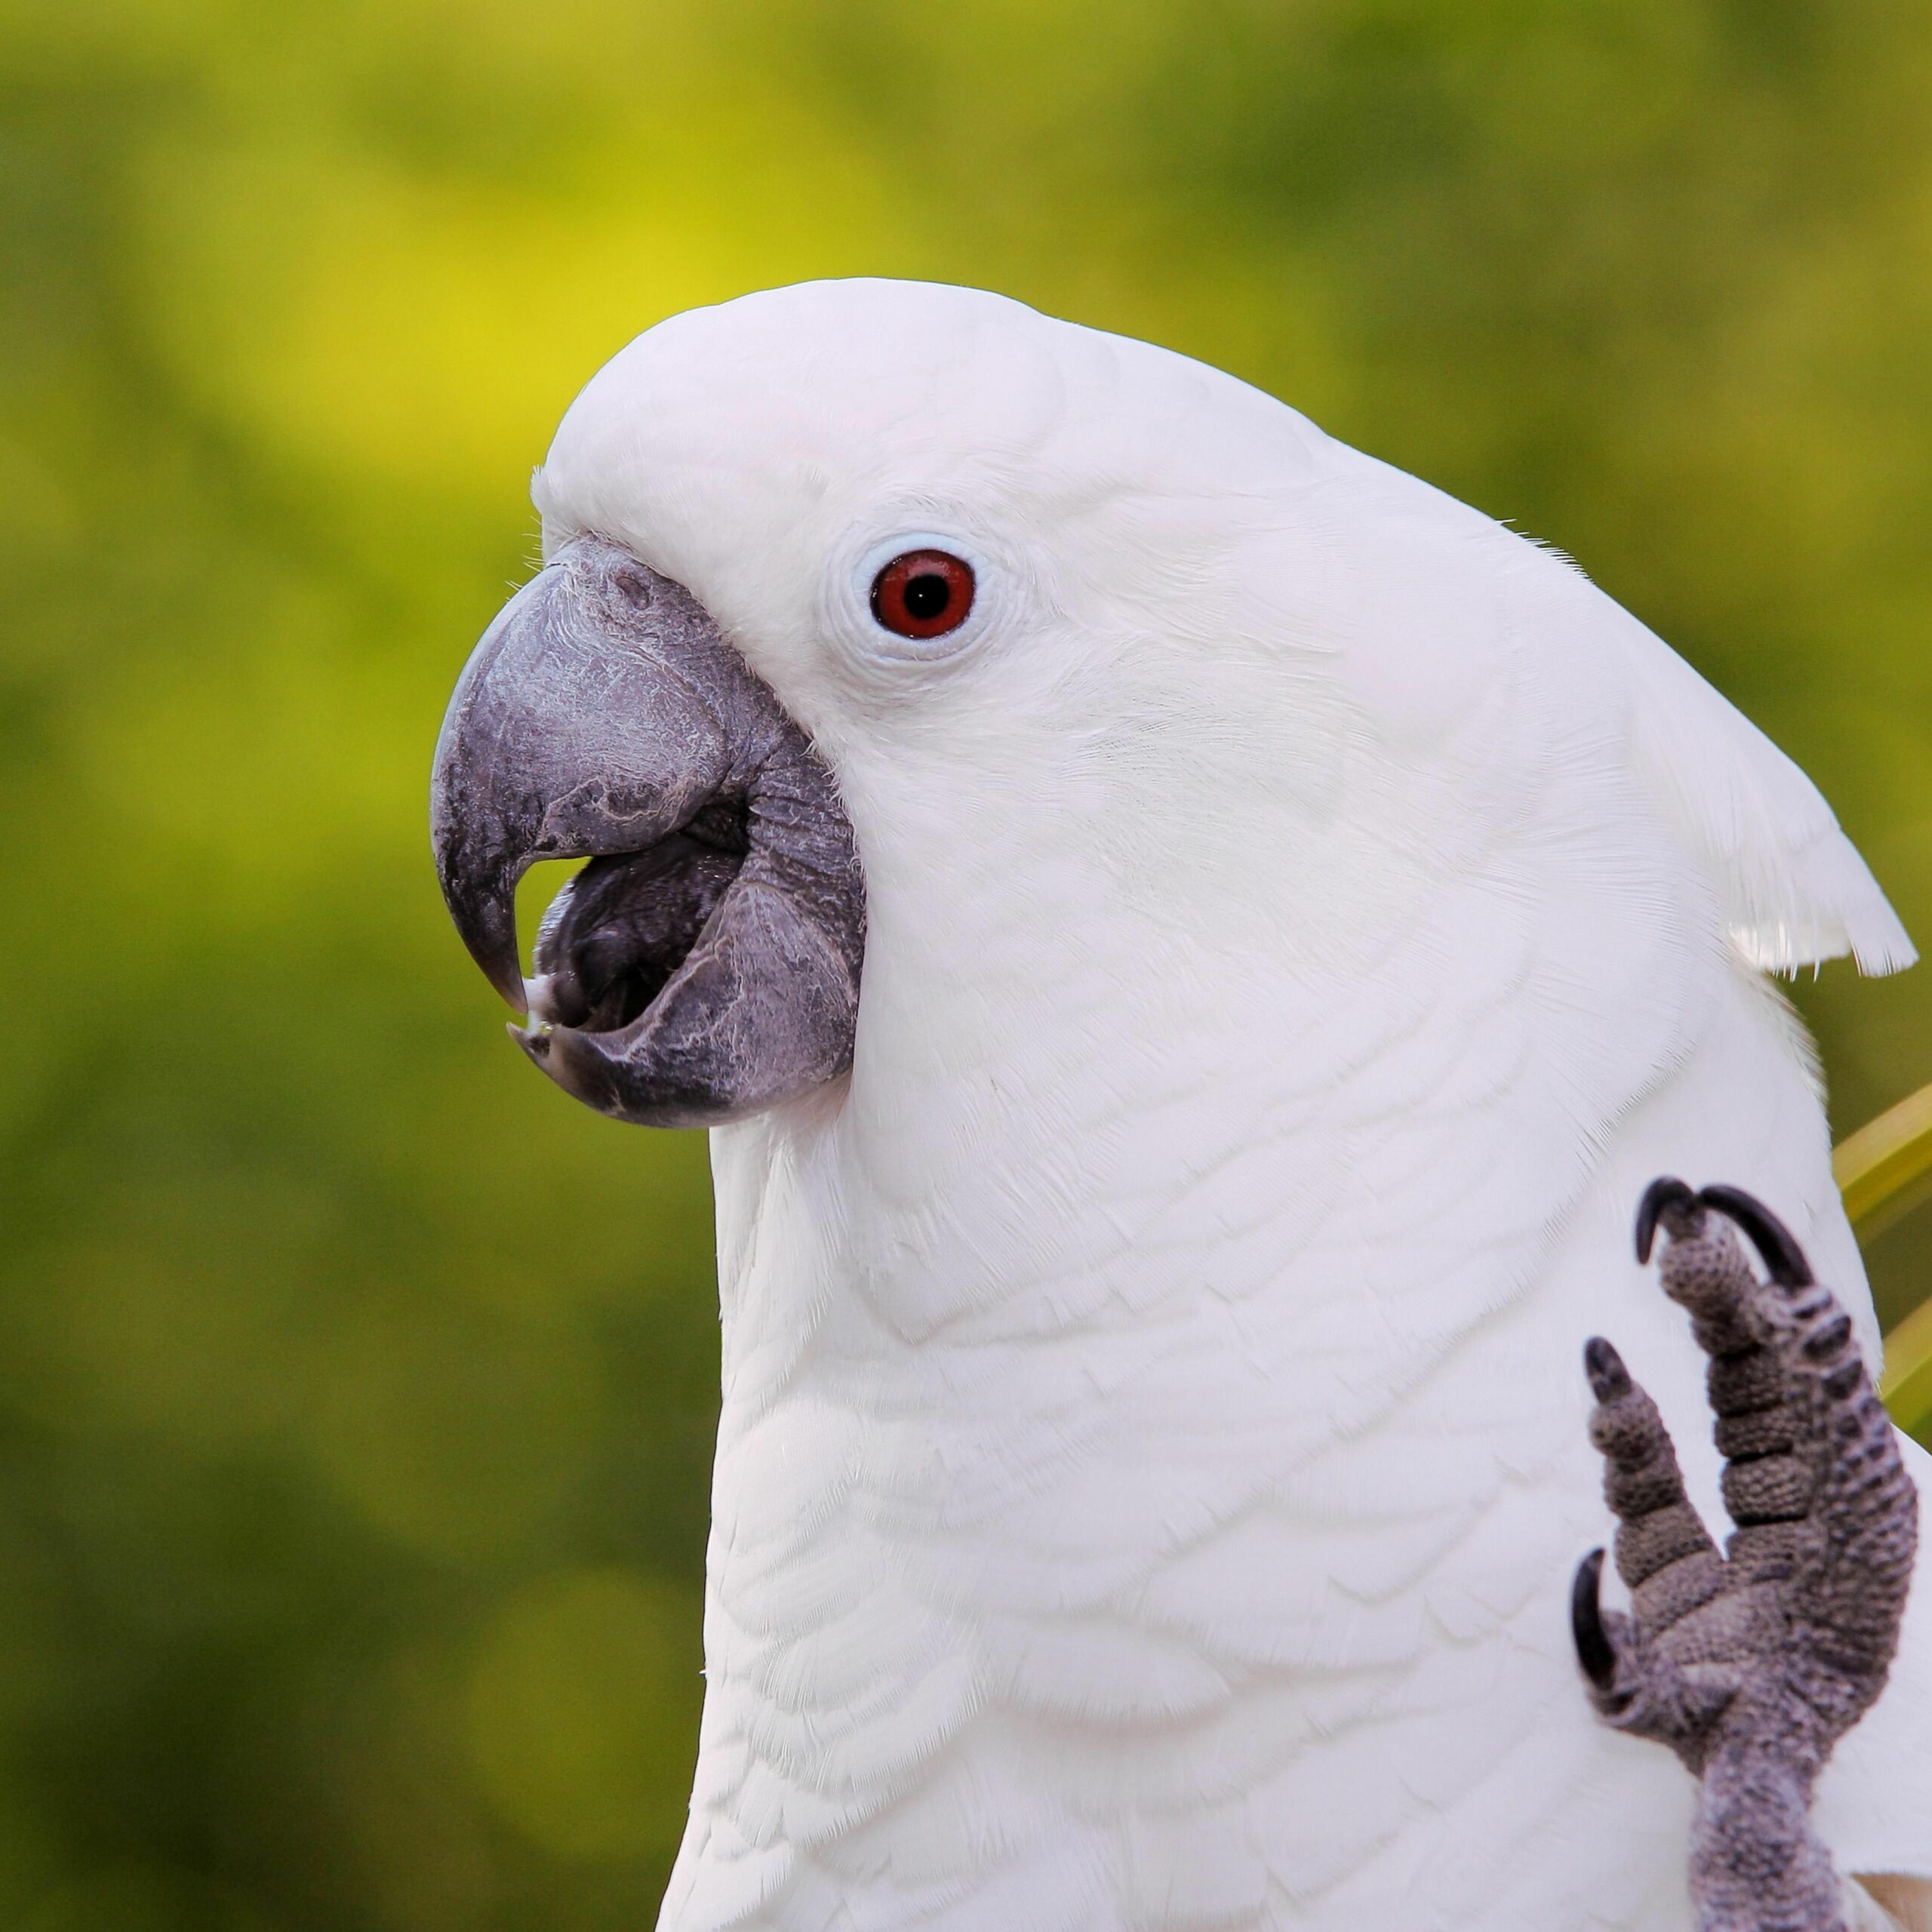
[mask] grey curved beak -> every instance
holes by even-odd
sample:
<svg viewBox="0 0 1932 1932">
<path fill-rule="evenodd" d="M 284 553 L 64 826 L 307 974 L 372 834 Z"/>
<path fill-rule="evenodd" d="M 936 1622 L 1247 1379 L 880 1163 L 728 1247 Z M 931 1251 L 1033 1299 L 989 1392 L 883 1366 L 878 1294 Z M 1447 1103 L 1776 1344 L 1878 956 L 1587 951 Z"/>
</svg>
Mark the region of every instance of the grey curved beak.
<svg viewBox="0 0 1932 1932">
<path fill-rule="evenodd" d="M 755 1112 L 833 1079 L 850 1066 L 864 936 L 864 890 L 852 834 L 830 775 L 793 721 L 688 592 L 603 538 L 574 541 L 506 605 L 473 652 L 454 693 L 436 749 L 431 795 L 432 841 L 445 903 L 472 958 L 514 1010 L 534 1015 L 518 1043 L 560 1084 L 601 1112 L 645 1124 L 705 1125 Z M 539 859 L 591 859 L 553 904 L 537 935 L 535 979 L 523 980 L 515 922 L 516 881 Z"/>
</svg>

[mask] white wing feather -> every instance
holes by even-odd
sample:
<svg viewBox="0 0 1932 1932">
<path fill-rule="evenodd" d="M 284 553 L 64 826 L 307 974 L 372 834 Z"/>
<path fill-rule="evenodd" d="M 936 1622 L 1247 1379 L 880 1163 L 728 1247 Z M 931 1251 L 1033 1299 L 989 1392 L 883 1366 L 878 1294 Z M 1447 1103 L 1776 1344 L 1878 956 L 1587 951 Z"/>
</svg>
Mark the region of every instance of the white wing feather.
<svg viewBox="0 0 1932 1932">
<path fill-rule="evenodd" d="M 1640 768 L 1659 785 L 1687 843 L 1725 884 L 1725 913 L 1748 959 L 1762 971 L 1786 972 L 1850 952 L 1865 974 L 1885 974 L 1911 965 L 1918 956 L 1903 926 L 1817 788 L 1801 770 L 1660 639 L 1620 611 L 1623 645 L 1639 692 L 1635 753 Z"/>
</svg>

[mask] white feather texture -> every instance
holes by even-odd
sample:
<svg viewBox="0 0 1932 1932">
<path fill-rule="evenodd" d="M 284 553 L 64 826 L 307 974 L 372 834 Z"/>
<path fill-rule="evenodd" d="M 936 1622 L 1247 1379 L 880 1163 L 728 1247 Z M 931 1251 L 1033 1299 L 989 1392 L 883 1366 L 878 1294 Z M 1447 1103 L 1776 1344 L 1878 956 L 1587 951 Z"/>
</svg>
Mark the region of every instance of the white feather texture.
<svg viewBox="0 0 1932 1932">
<path fill-rule="evenodd" d="M 706 1620 L 708 1690 L 691 1823 L 661 1924 L 819 1932 L 1168 1932 L 1297 1927 L 1331 1932 L 1684 1932 L 1689 1780 L 1666 1752 L 1607 1733 L 1589 1713 L 1569 1647 L 1567 1585 L 1577 1556 L 1607 1534 L 1578 1351 L 1605 1331 L 1664 1404 L 1707 1512 L 1720 1521 L 1700 1357 L 1629 1245 L 1633 1204 L 1658 1173 L 1746 1186 L 1775 1207 L 1877 1340 L 1801 1031 L 1761 973 L 1851 950 L 1872 971 L 1911 958 L 1898 922 L 1805 777 L 1651 635 L 1566 564 L 1222 374 L 971 291 L 856 281 L 810 285 L 675 318 L 626 349 L 573 406 L 537 486 L 549 543 L 597 530 L 691 588 L 818 741 L 842 786 L 867 872 L 870 927 L 854 1068 L 840 1091 L 715 1135 L 725 1364 Z M 1932 1601 L 1921 1593 L 1892 1690 L 1830 1771 L 1820 1813 L 1846 1869 L 1932 1873 Z M 979 567 L 979 600 L 959 649 L 918 662 L 891 657 L 866 614 L 858 561 L 908 531 L 945 537 Z"/>
</svg>

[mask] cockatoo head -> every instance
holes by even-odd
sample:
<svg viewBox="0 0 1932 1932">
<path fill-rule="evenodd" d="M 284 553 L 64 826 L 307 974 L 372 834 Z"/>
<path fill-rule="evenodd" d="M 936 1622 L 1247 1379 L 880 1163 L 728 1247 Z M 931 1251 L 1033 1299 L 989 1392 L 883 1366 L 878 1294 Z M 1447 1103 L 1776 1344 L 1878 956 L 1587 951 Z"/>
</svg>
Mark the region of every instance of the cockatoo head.
<svg viewBox="0 0 1932 1932">
<path fill-rule="evenodd" d="M 852 1062 L 860 983 L 916 952 L 995 985 L 1039 972 L 1020 956 L 1042 924 L 1097 934 L 1156 977 L 1265 959 L 1257 983 L 1334 986 L 1388 953 L 1420 892 L 1480 866 L 1501 825 L 1561 837 L 1579 808 L 1572 779 L 1628 768 L 1629 665 L 1617 648 L 1552 650 L 1503 608 L 1524 572 L 1553 604 L 1595 595 L 1577 574 L 1475 512 L 1330 439 L 1294 411 L 1228 376 L 1160 349 L 1051 319 L 1001 297 L 944 286 L 856 280 L 789 288 L 672 318 L 635 341 L 593 379 L 568 411 L 535 485 L 547 561 L 480 645 L 454 700 L 438 755 L 434 813 L 445 893 L 478 963 L 534 1023 L 519 1036 L 534 1059 L 580 1098 L 631 1120 L 677 1124 L 737 1118 L 834 1081 Z M 511 893 L 532 859 L 595 855 L 550 913 L 528 989 L 517 962 Z"/>
<path fill-rule="evenodd" d="M 1621 1228 L 1644 1182 L 1693 1163 L 1805 1204 L 1826 1267 L 1856 1277 L 1801 1044 L 1752 971 L 1852 949 L 1880 967 L 1911 957 L 1897 921 L 1809 782 L 1666 647 L 1558 556 L 1323 434 L 1287 407 L 1187 359 L 960 289 L 857 281 L 786 289 L 672 318 L 619 354 L 572 405 L 536 483 L 546 564 L 499 616 L 463 675 L 437 755 L 432 820 L 445 894 L 480 965 L 532 1023 L 518 1037 L 568 1091 L 623 1119 L 729 1124 L 714 1137 L 722 1337 L 704 1732 L 689 1831 L 663 1923 L 993 1923 L 1192 1924 L 1377 1919 L 1379 1903 L 1427 1896 L 1443 1925 L 1576 1923 L 1579 1897 L 1663 1896 L 1622 1852 L 1577 1867 L 1624 1774 L 1589 1757 L 1557 1584 L 1601 1505 L 1564 1361 L 1606 1306 L 1642 1341 Z M 547 915 L 524 980 L 512 896 L 533 858 L 590 858 Z M 1507 1868 L 1504 1908 L 1454 1903 Z M 1565 1856 L 1524 1860 L 1525 1818 Z"/>
</svg>

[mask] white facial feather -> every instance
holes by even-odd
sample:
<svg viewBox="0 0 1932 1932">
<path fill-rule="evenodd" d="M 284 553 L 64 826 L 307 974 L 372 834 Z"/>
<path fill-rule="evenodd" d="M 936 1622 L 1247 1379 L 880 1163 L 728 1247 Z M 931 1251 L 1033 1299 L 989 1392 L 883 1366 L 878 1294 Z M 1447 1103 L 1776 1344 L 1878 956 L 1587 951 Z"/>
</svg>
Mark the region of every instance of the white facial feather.
<svg viewBox="0 0 1932 1932">
<path fill-rule="evenodd" d="M 1869 971 L 1910 960 L 1898 923 L 1804 777 L 1648 632 L 1564 563 L 1221 374 L 971 291 L 857 281 L 778 291 L 663 324 L 619 355 L 573 405 L 536 487 L 549 544 L 594 530 L 690 587 L 818 742 L 839 780 L 866 867 L 870 934 L 850 1088 L 715 1135 L 725 1349 L 702 1761 L 666 1926 L 1106 1928 L 1684 1927 L 1681 1774 L 1593 1724 L 1575 1679 L 1563 1608 L 1571 1564 L 1603 1530 L 1577 1349 L 1606 1329 L 1664 1403 L 1714 1507 L 1695 1350 L 1626 1249 L 1632 1204 L 1659 1171 L 1746 1185 L 1777 1206 L 1870 1325 L 1804 1055 L 1755 973 L 1854 950 Z M 1845 1855 L 1932 1872 L 1932 1627 L 1921 1617 L 1887 1706 L 1883 1757 L 1854 1733 L 1826 1796 Z M 949 540 L 979 570 L 980 602 L 958 649 L 909 660 L 869 620 L 862 566 L 904 533 Z"/>
</svg>

